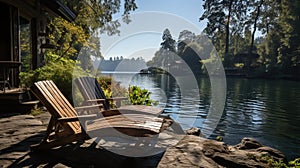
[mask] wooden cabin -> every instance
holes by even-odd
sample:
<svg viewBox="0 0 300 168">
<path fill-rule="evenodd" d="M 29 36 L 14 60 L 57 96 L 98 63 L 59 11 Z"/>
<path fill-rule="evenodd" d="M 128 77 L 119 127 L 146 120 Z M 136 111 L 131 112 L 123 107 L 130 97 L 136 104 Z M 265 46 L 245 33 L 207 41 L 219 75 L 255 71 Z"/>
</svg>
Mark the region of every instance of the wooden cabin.
<svg viewBox="0 0 300 168">
<path fill-rule="evenodd" d="M 72 21 L 75 19 L 76 15 L 59 0 L 0 0 L 0 16 L 1 18 L 0 35 L 0 105 L 5 106 L 9 105 L 6 103 L 23 102 L 23 92 L 20 88 L 19 74 L 24 64 L 22 64 L 25 60 L 29 61 L 30 65 L 29 69 L 35 69 L 43 65 L 44 58 L 43 54 L 45 50 L 49 45 L 46 40 L 46 36 L 47 18 L 53 16 L 60 16 L 68 21 Z"/>
</svg>

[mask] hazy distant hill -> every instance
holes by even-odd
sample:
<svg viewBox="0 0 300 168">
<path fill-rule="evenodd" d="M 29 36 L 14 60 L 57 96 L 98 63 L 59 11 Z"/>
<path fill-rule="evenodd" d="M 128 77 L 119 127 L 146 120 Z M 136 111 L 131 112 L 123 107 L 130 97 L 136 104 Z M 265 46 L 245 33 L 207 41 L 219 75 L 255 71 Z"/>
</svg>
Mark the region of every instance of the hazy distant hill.
<svg viewBox="0 0 300 168">
<path fill-rule="evenodd" d="M 94 67 L 98 68 L 101 71 L 113 71 L 132 72 L 138 72 L 142 69 L 148 68 L 147 67 L 145 60 L 141 58 L 133 59 L 135 58 L 129 59 L 125 59 L 117 57 L 117 58 L 106 60 L 105 59 L 97 60 L 93 61 Z"/>
</svg>

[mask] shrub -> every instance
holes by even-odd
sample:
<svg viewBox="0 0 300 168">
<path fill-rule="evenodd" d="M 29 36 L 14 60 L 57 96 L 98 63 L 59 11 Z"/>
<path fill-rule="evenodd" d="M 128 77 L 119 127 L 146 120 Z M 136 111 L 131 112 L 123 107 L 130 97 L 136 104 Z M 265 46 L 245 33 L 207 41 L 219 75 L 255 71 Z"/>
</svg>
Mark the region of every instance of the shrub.
<svg viewBox="0 0 300 168">
<path fill-rule="evenodd" d="M 73 77 L 79 76 L 85 74 L 85 73 L 78 65 L 77 67 L 78 62 L 67 58 L 60 58 L 56 55 L 49 52 L 46 56 L 47 60 L 48 58 L 48 63 L 44 66 L 34 70 L 32 70 L 28 72 L 21 72 L 20 75 L 20 80 L 22 87 L 29 87 L 33 85 L 33 83 L 42 80 L 53 80 L 53 81 L 67 98 L 71 103 L 72 101 L 72 81 Z M 73 72 L 76 71 L 76 73 Z"/>
<path fill-rule="evenodd" d="M 150 106 L 153 105 L 157 105 L 158 102 L 150 99 L 151 92 L 150 92 L 146 89 L 141 89 L 140 87 L 136 86 L 129 86 L 128 90 L 127 90 L 123 87 L 116 81 L 114 81 L 111 77 L 105 76 L 99 76 L 97 80 L 99 83 L 101 87 L 104 92 L 105 96 L 109 98 L 112 97 L 121 97 L 128 96 L 130 102 L 127 102 L 127 103 L 135 105 L 146 105 Z"/>
<path fill-rule="evenodd" d="M 299 168 L 300 166 L 300 158 L 297 158 L 291 161 L 289 161 L 289 165 L 290 167 L 294 167 Z"/>
<path fill-rule="evenodd" d="M 124 97 L 128 95 L 126 88 L 122 87 L 119 83 L 119 82 L 113 80 L 111 77 L 107 76 L 101 76 L 97 78 L 98 83 L 100 84 L 101 88 L 104 92 L 104 93 L 107 98 L 118 97 Z"/>
<path fill-rule="evenodd" d="M 296 168 L 300 167 L 300 158 L 297 158 L 288 162 L 288 164 L 286 163 L 281 159 L 282 160 L 277 160 L 275 159 L 271 156 L 264 154 L 262 155 L 257 159 L 260 161 L 264 162 L 268 164 L 268 167 L 277 168 Z"/>
<path fill-rule="evenodd" d="M 151 99 L 150 98 L 151 92 L 150 92 L 146 89 L 141 89 L 140 87 L 136 86 L 130 86 L 128 90 L 129 90 L 129 97 L 131 104 L 136 105 L 148 105 L 146 106 L 157 105 L 158 103 L 158 102 Z"/>
</svg>

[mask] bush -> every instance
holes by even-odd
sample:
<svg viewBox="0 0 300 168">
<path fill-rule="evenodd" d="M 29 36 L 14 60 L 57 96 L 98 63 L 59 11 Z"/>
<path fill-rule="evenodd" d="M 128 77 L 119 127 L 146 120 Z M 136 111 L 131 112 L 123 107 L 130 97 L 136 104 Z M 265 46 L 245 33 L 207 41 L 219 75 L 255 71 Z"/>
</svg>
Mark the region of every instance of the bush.
<svg viewBox="0 0 300 168">
<path fill-rule="evenodd" d="M 72 97 L 72 81 L 73 77 L 80 76 L 86 73 L 78 66 L 75 66 L 79 63 L 78 62 L 67 58 L 60 58 L 56 55 L 49 53 L 46 56 L 47 60 L 48 58 L 48 62 L 46 65 L 35 70 L 32 70 L 28 72 L 21 72 L 20 75 L 20 80 L 22 87 L 28 87 L 32 86 L 35 82 L 43 80 L 53 80 L 53 81 L 67 98 L 70 102 L 73 102 Z M 74 71 L 75 69 L 76 73 L 75 75 Z"/>
<path fill-rule="evenodd" d="M 148 105 L 146 106 L 157 105 L 158 103 L 159 102 L 150 99 L 151 92 L 150 92 L 146 89 L 141 89 L 140 87 L 136 86 L 130 86 L 128 90 L 129 90 L 129 97 L 131 104 L 136 105 Z"/>
<path fill-rule="evenodd" d="M 297 158 L 291 161 L 289 161 L 289 166 L 292 167 L 299 168 L 300 166 L 300 158 Z"/>
<path fill-rule="evenodd" d="M 102 77 L 98 77 L 97 81 L 98 81 L 101 87 L 101 88 L 104 92 L 105 96 L 109 98 L 114 97 L 129 97 L 129 101 L 127 103 L 135 105 L 146 105 L 150 106 L 153 105 L 157 105 L 158 102 L 150 99 L 150 97 L 151 93 L 146 89 L 141 89 L 140 87 L 136 86 L 130 86 L 127 91 L 124 87 L 123 87 L 116 81 L 114 81 L 111 77 L 105 76 L 100 76 Z"/>
<path fill-rule="evenodd" d="M 258 158 L 259 161 L 264 162 L 268 164 L 268 167 L 277 168 L 296 168 L 300 167 L 300 158 L 297 158 L 293 160 L 288 162 L 289 163 L 286 163 L 282 160 L 277 160 L 275 159 L 271 156 L 264 154 L 262 155 Z"/>
<path fill-rule="evenodd" d="M 119 84 L 119 82 L 113 80 L 111 77 L 107 76 L 101 76 L 97 78 L 98 83 L 100 84 L 101 88 L 104 92 L 104 93 L 107 98 L 118 97 L 124 97 L 128 96 L 127 89 L 123 87 Z"/>
</svg>

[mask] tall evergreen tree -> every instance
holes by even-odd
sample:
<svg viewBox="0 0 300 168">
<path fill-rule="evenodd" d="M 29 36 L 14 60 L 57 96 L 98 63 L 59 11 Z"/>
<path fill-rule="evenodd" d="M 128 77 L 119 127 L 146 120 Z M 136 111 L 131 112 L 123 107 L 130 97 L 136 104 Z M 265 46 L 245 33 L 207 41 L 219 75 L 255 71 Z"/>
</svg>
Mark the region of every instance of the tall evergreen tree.
<svg viewBox="0 0 300 168">
<path fill-rule="evenodd" d="M 166 50 L 169 51 L 175 52 L 176 50 L 175 45 L 176 41 L 173 39 L 171 34 L 169 30 L 170 29 L 165 29 L 163 33 L 162 40 L 164 41 L 161 43 L 161 47 Z"/>
<path fill-rule="evenodd" d="M 217 36 L 217 32 L 222 32 L 225 34 L 224 39 L 217 39 L 217 40 L 221 40 L 225 41 L 224 52 L 219 52 L 225 54 L 222 56 L 227 56 L 229 53 L 230 40 L 231 32 L 241 31 L 244 23 L 247 10 L 247 1 L 237 0 L 205 0 L 203 7 L 204 8 L 204 12 L 200 18 L 200 21 L 206 19 L 208 20 L 207 25 L 204 31 L 209 36 L 213 38 L 213 41 L 217 41 L 216 40 Z"/>
</svg>

